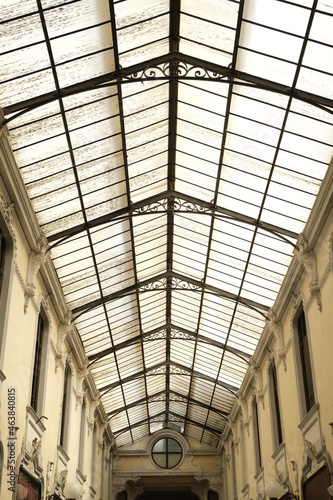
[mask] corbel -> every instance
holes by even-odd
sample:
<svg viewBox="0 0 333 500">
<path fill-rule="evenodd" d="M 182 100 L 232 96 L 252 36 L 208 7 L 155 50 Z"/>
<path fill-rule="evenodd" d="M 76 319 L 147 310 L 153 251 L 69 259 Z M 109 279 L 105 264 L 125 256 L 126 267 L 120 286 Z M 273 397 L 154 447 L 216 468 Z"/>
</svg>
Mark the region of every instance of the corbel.
<svg viewBox="0 0 333 500">
<path fill-rule="evenodd" d="M 308 249 L 308 242 L 303 232 L 299 235 L 298 248 L 295 248 L 295 253 L 299 261 L 303 266 L 309 278 L 309 291 L 311 295 L 315 298 L 319 311 L 322 311 L 321 293 L 320 291 L 316 256 L 313 250 Z"/>
<path fill-rule="evenodd" d="M 48 247 L 47 239 L 44 234 L 42 234 L 37 246 L 37 252 L 33 251 L 30 253 L 29 257 L 26 282 L 24 294 L 25 298 L 24 309 L 24 313 L 26 314 L 29 302 L 29 300 L 34 299 L 36 287 L 35 283 L 37 275 L 41 267 L 46 261 L 46 254 Z"/>
</svg>

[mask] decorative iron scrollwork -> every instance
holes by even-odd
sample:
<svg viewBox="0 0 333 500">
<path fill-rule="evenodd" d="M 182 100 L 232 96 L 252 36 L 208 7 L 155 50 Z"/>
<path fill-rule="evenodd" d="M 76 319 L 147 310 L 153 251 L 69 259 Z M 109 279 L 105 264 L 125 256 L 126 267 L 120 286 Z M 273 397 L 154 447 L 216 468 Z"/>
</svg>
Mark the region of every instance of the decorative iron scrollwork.
<svg viewBox="0 0 333 500">
<path fill-rule="evenodd" d="M 195 338 L 194 335 L 189 334 L 178 330 L 172 329 L 171 330 L 171 338 L 176 339 L 188 340 L 192 340 Z"/>
<path fill-rule="evenodd" d="M 161 395 L 153 396 L 148 398 L 148 403 L 155 402 L 160 402 L 160 401 L 164 402 L 166 399 L 166 395 L 164 394 L 159 394 Z"/>
<path fill-rule="evenodd" d="M 164 277 L 160 279 L 144 285 L 145 286 L 140 287 L 140 292 L 149 291 L 151 291 L 163 289 L 167 289 L 167 279 L 168 278 Z"/>
<path fill-rule="evenodd" d="M 152 282 L 146 284 L 140 287 L 140 292 L 159 290 L 166 290 L 170 288 L 174 289 L 183 290 L 197 291 L 202 290 L 202 285 L 189 282 L 184 279 L 177 278 L 172 276 L 170 282 L 167 277 L 164 277 Z"/>
<path fill-rule="evenodd" d="M 171 285 L 172 289 L 176 289 L 187 290 L 195 291 L 202 290 L 202 285 L 198 285 L 179 278 L 173 277 L 172 276 Z"/>
<path fill-rule="evenodd" d="M 170 364 L 170 372 L 171 374 L 180 375 L 186 375 L 190 376 L 192 371 L 184 369 L 180 367 Z"/>
<path fill-rule="evenodd" d="M 159 212 L 157 211 L 161 210 L 166 211 L 164 212 L 170 211 L 169 202 L 169 198 L 159 200 L 144 206 L 136 208 L 137 209 L 132 210 L 132 214 L 140 215 L 142 214 Z"/>
<path fill-rule="evenodd" d="M 159 367 L 158 367 L 151 370 L 147 371 L 147 376 L 158 375 L 165 375 L 167 370 L 166 365 L 164 365 Z"/>
<path fill-rule="evenodd" d="M 144 336 L 143 342 L 148 341 L 156 340 L 161 339 L 166 339 L 167 337 L 167 332 L 164 328 L 164 330 L 159 331 L 145 337 Z"/>
<path fill-rule="evenodd" d="M 134 72 L 127 75 L 125 74 L 122 75 L 123 80 L 135 81 L 148 80 L 152 80 L 160 78 L 180 78 L 205 79 L 217 81 L 227 79 L 230 75 L 229 70 L 221 71 L 214 71 L 203 66 L 193 65 L 177 58 L 174 58 L 159 65 L 152 66 L 148 66 L 139 71 Z"/>
<path fill-rule="evenodd" d="M 170 396 L 170 401 L 174 401 L 188 403 L 188 399 L 184 396 L 182 396 L 171 393 Z"/>
<path fill-rule="evenodd" d="M 171 212 L 178 211 L 190 213 L 212 213 L 212 215 L 214 211 L 213 204 L 211 207 L 203 206 L 193 201 L 185 200 L 179 197 L 171 196 L 165 198 L 146 205 L 132 210 L 132 214 L 139 215 L 150 213 L 156 213 L 161 210 L 167 212 Z"/>
</svg>

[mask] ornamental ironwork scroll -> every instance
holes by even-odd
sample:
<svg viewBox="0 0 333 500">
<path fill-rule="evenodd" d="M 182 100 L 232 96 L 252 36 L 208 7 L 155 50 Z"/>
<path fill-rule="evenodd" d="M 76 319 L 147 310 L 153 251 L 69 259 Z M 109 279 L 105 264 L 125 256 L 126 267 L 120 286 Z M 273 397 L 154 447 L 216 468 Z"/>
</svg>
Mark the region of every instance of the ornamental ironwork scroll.
<svg viewBox="0 0 333 500">
<path fill-rule="evenodd" d="M 190 200 L 186 200 L 172 195 L 165 198 L 161 199 L 140 207 L 135 208 L 131 211 L 132 215 L 140 215 L 152 213 L 163 212 L 174 212 L 197 213 L 213 213 L 214 209 L 213 204 L 210 206 L 205 206 Z"/>
<path fill-rule="evenodd" d="M 222 71 L 218 71 L 210 69 L 204 65 L 200 66 L 197 64 L 191 64 L 179 58 L 173 58 L 171 59 L 156 65 L 146 67 L 128 74 L 123 73 L 121 76 L 122 80 L 131 81 L 152 80 L 170 78 L 178 78 L 204 79 L 217 81 L 226 80 L 231 76 L 229 67 Z"/>
</svg>

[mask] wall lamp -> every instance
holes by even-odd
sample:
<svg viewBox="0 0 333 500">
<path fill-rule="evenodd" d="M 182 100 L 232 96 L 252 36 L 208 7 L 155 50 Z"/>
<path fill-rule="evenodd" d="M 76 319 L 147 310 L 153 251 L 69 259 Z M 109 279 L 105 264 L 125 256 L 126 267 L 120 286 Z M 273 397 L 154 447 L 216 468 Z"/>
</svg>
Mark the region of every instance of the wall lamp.
<svg viewBox="0 0 333 500">
<path fill-rule="evenodd" d="M 67 500 L 77 500 L 81 494 L 82 490 L 82 486 L 78 483 L 74 482 L 66 483 L 66 484 L 64 488 L 64 492 L 63 492 L 66 499 Z M 61 495 L 60 497 L 57 493 L 54 493 L 47 497 L 47 500 L 63 500 Z"/>
<path fill-rule="evenodd" d="M 265 485 L 265 494 L 272 500 L 278 500 L 283 494 L 283 498 L 287 500 L 299 500 L 299 496 L 291 492 L 285 492 L 285 488 L 280 484 L 279 483 L 274 481 L 271 481 Z"/>
</svg>

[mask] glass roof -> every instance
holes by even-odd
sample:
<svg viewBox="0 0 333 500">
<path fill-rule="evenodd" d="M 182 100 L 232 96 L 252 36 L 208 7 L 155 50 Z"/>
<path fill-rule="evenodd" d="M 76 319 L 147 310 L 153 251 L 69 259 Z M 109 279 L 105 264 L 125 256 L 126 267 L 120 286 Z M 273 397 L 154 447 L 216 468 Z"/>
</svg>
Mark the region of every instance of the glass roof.
<svg viewBox="0 0 333 500">
<path fill-rule="evenodd" d="M 85 351 L 118 447 L 129 445 L 164 426 L 176 425 L 187 437 L 216 448 L 254 352 L 289 265 L 299 233 L 303 230 L 332 156 L 333 7 L 323 1 L 301 0 L 118 0 L 7 0 L 1 8 L 1 103 L 16 161 L 40 224 L 49 243 L 51 256 Z"/>
</svg>

